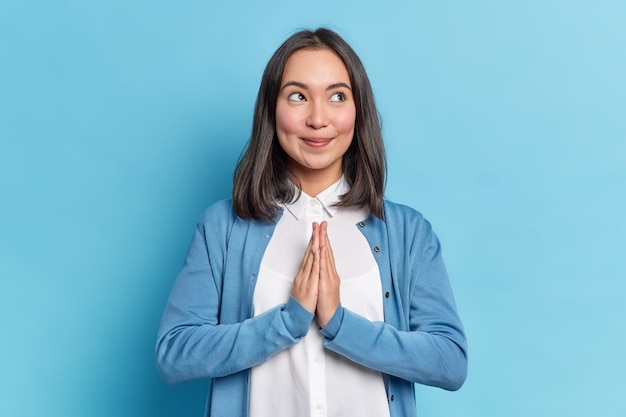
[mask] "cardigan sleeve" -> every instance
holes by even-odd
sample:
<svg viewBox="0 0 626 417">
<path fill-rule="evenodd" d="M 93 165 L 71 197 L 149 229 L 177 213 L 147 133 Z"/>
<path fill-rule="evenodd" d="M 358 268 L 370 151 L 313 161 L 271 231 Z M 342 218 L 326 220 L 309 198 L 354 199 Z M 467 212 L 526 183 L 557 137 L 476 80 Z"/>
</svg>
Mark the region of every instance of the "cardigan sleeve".
<svg viewBox="0 0 626 417">
<path fill-rule="evenodd" d="M 278 352 L 297 343 L 308 331 L 313 315 L 292 298 L 286 303 L 255 317 L 236 323 L 220 324 L 221 290 L 221 281 L 226 255 L 228 225 L 224 225 L 221 218 L 199 222 L 188 251 L 184 265 L 173 286 L 161 320 L 156 349 L 157 367 L 162 378 L 169 383 L 176 383 L 196 378 L 225 376 L 247 369 L 264 362 Z"/>
<path fill-rule="evenodd" d="M 342 320 L 335 333 L 326 335 L 325 346 L 353 361 L 369 368 L 409 381 L 454 390 L 459 389 L 465 380 L 467 372 L 467 351 L 464 331 L 457 312 L 451 288 L 441 254 L 440 245 L 428 222 L 422 219 L 419 229 L 412 241 L 403 240 L 402 268 L 396 269 L 406 276 L 394 277 L 394 280 L 408 280 L 409 285 L 405 287 L 409 292 L 405 299 L 409 309 L 407 329 L 402 330 L 387 322 L 373 322 L 344 308 Z M 404 298 L 402 293 L 398 298 Z"/>
</svg>

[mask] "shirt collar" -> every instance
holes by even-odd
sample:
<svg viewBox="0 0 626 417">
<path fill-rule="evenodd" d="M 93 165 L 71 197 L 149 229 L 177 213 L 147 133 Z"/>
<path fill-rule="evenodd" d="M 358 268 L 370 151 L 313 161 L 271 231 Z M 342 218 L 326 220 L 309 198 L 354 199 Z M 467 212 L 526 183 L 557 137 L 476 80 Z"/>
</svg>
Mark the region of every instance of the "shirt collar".
<svg viewBox="0 0 626 417">
<path fill-rule="evenodd" d="M 305 215 L 306 207 L 310 200 L 317 200 L 331 217 L 335 215 L 338 209 L 339 208 L 335 205 L 340 202 L 340 197 L 349 191 L 349 187 L 343 175 L 339 180 L 320 193 L 316 196 L 312 197 L 300 190 L 300 195 L 298 199 L 291 203 L 284 204 L 284 207 L 298 220 L 302 219 Z"/>
</svg>

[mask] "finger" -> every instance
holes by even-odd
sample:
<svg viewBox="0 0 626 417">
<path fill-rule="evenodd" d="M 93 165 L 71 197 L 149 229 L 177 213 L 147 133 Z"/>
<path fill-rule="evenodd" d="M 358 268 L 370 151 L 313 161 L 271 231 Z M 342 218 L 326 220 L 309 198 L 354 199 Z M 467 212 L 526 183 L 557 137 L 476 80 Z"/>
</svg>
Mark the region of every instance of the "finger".
<svg viewBox="0 0 626 417">
<path fill-rule="evenodd" d="M 304 269 L 307 262 L 312 261 L 313 254 L 312 250 L 315 244 L 315 238 L 316 230 L 315 223 L 314 223 L 310 238 L 307 246 L 304 253 L 303 258 L 300 265 L 300 270 Z"/>
<path fill-rule="evenodd" d="M 292 294 L 300 304 L 310 312 L 315 312 L 318 298 L 319 264 L 320 253 L 319 252 L 319 224 L 313 223 L 313 228 L 310 239 L 302 259 L 301 266 L 294 279 L 292 287 Z"/>
<path fill-rule="evenodd" d="M 313 222 L 312 227 L 312 232 L 310 240 L 306 250 L 305 257 L 307 264 L 312 267 L 312 266 L 315 261 L 316 257 L 319 257 L 319 245 L 320 247 L 319 238 L 319 225 L 315 222 Z M 310 266 L 307 270 L 310 275 L 311 271 Z"/>
<path fill-rule="evenodd" d="M 312 247 L 315 248 L 315 247 L 319 248 L 320 244 L 320 231 L 321 227 L 320 226 L 317 222 L 313 222 L 312 225 L 313 232 L 312 235 Z"/>
<path fill-rule="evenodd" d="M 319 280 L 321 268 L 321 251 L 319 247 L 314 247 L 312 251 L 314 256 L 313 257 L 313 261 L 309 279 L 317 284 Z"/>
<path fill-rule="evenodd" d="M 330 242 L 328 234 L 328 224 L 325 220 L 320 226 L 320 238 L 323 244 L 325 244 L 332 253 L 332 249 L 330 246 Z"/>
<path fill-rule="evenodd" d="M 328 234 L 328 225 L 325 220 L 320 227 L 320 231 L 322 243 L 326 247 L 327 255 L 329 259 L 329 267 L 335 268 L 334 254 L 332 248 Z"/>
<path fill-rule="evenodd" d="M 327 245 L 322 245 L 320 248 L 320 257 L 319 263 L 320 279 L 323 279 L 328 270 L 327 249 Z"/>
<path fill-rule="evenodd" d="M 330 267 L 329 262 L 330 258 L 329 256 L 328 247 L 325 245 L 320 248 L 320 275 L 318 295 L 316 310 L 316 315 L 319 323 L 323 328 L 332 317 L 340 303 L 340 294 L 339 281 L 338 277 Z"/>
<path fill-rule="evenodd" d="M 334 260 L 331 253 L 329 246 L 323 245 L 320 251 L 320 280 L 326 280 L 326 282 L 333 282 L 338 281 L 338 275 L 334 264 Z"/>
</svg>

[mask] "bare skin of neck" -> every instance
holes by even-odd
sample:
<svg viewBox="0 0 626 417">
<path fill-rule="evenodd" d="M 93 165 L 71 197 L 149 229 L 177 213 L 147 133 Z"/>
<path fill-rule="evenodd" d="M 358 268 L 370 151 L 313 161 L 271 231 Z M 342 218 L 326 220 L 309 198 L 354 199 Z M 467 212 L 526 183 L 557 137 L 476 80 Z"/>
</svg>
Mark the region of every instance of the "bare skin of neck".
<svg viewBox="0 0 626 417">
<path fill-rule="evenodd" d="M 320 193 L 339 180 L 342 174 L 341 168 L 337 172 L 329 173 L 329 172 L 314 170 L 306 170 L 306 173 L 301 170 L 296 173 L 296 177 L 303 192 L 312 197 L 316 196 Z"/>
</svg>

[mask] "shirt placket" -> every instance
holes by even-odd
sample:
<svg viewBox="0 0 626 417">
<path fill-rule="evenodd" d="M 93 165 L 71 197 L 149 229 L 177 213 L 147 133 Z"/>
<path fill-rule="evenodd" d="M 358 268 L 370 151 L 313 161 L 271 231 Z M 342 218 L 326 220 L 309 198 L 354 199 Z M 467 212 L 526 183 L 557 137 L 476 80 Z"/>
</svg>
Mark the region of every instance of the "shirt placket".
<svg viewBox="0 0 626 417">
<path fill-rule="evenodd" d="M 317 330 L 317 322 L 314 321 L 305 339 L 308 365 L 310 390 L 310 408 L 312 417 L 326 417 L 327 413 L 325 360 L 323 342 L 323 337 Z M 305 217 L 309 225 L 309 239 L 312 232 L 312 222 L 320 223 L 324 220 L 323 206 L 315 197 L 306 202 Z"/>
</svg>

